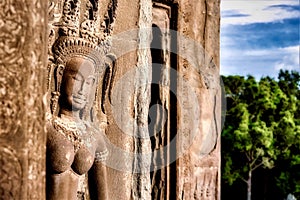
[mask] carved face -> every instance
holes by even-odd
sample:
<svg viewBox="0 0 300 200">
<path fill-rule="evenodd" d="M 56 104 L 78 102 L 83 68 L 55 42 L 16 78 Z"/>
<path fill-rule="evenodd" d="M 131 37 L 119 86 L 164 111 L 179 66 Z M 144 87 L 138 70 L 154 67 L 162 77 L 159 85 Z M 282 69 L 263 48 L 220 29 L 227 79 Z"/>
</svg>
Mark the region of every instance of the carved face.
<svg viewBox="0 0 300 200">
<path fill-rule="evenodd" d="M 95 71 L 94 64 L 90 61 L 86 59 L 79 57 L 73 57 L 68 63 L 67 61 L 66 67 L 63 74 L 61 88 L 61 108 L 73 111 L 83 110 L 89 99 L 90 93 L 95 83 Z"/>
</svg>

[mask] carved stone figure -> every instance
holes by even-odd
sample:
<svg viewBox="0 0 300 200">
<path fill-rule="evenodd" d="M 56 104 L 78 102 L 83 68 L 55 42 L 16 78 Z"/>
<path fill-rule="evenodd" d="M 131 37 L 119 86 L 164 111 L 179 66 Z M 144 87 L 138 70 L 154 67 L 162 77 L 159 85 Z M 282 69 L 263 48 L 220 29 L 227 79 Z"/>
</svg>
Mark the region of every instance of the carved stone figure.
<svg viewBox="0 0 300 200">
<path fill-rule="evenodd" d="M 99 15 L 99 0 L 65 0 L 62 8 L 60 21 L 51 24 L 52 28 L 50 32 L 51 40 L 55 40 L 50 49 L 51 51 L 49 61 L 49 89 L 51 93 L 50 109 L 47 118 L 48 122 L 47 129 L 47 199 L 70 199 L 70 200 L 86 198 L 88 196 L 92 199 L 108 199 L 107 192 L 106 168 L 103 162 L 105 161 L 108 153 L 105 143 L 104 135 L 107 122 L 106 121 L 104 106 L 107 96 L 111 78 L 114 70 L 113 66 L 114 56 L 109 54 L 110 44 L 109 40 L 115 15 L 116 2 L 112 0 L 108 6 L 109 15 L 104 16 L 103 24 L 100 24 Z M 57 7 L 52 2 L 51 7 Z M 101 108 L 97 108 L 99 104 Z M 88 185 L 88 189 L 84 188 Z"/>
</svg>

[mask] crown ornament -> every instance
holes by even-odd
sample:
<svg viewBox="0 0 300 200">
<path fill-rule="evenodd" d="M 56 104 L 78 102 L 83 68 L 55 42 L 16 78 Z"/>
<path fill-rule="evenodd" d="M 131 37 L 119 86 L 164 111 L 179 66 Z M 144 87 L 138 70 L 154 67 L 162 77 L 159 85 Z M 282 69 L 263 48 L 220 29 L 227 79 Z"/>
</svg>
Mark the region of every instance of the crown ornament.
<svg viewBox="0 0 300 200">
<path fill-rule="evenodd" d="M 106 6 L 107 13 L 102 17 L 100 11 L 101 6 L 105 6 L 103 2 L 102 5 L 99 0 L 65 0 L 63 4 L 62 14 L 59 22 L 54 24 L 54 26 L 58 27 L 58 37 L 53 46 L 52 52 L 55 60 L 57 63 L 62 64 L 66 62 L 70 56 L 76 55 L 81 56 L 86 56 L 92 60 L 97 64 L 102 64 L 101 61 L 105 55 L 109 53 L 111 46 L 111 37 L 116 16 L 117 0 L 110 0 Z"/>
</svg>

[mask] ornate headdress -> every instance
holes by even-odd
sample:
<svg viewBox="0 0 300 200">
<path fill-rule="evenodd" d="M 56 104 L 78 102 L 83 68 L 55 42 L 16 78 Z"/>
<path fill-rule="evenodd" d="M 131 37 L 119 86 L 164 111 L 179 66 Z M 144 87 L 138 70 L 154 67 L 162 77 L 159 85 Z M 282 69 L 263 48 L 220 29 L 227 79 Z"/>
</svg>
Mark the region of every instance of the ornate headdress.
<svg viewBox="0 0 300 200">
<path fill-rule="evenodd" d="M 55 4 L 53 0 L 50 6 L 49 14 L 56 6 L 56 14 L 58 17 L 50 23 L 50 36 L 49 43 L 50 47 L 49 56 L 49 81 L 48 86 L 52 92 L 51 103 L 51 113 L 55 114 L 58 100 L 62 74 L 67 62 L 73 57 L 78 56 L 91 60 L 95 65 L 96 73 L 100 73 L 104 69 L 107 62 L 107 58 L 113 58 L 109 54 L 111 46 L 111 37 L 116 14 L 117 0 L 108 0 L 99 2 L 99 0 L 65 0 L 62 2 L 58 1 Z"/>
</svg>

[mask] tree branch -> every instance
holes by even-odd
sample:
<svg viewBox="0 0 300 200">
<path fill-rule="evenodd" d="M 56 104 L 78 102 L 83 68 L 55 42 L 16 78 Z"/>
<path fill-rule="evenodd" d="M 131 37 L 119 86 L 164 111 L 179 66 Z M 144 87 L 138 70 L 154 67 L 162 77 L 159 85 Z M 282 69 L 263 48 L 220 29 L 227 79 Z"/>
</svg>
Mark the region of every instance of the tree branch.
<svg viewBox="0 0 300 200">
<path fill-rule="evenodd" d="M 248 183 L 247 180 L 240 176 L 240 179 L 246 183 Z"/>
<path fill-rule="evenodd" d="M 257 161 L 258 157 L 257 157 L 252 161 L 253 162 L 249 164 L 251 165 L 249 165 L 252 170 L 252 167 L 255 163 Z"/>
<path fill-rule="evenodd" d="M 252 170 L 253 171 L 257 168 L 261 166 L 263 164 L 263 160 L 261 163 L 255 166 Z"/>
<path fill-rule="evenodd" d="M 245 154 L 249 162 L 251 162 L 251 154 L 250 156 L 248 152 L 245 152 Z"/>
</svg>

